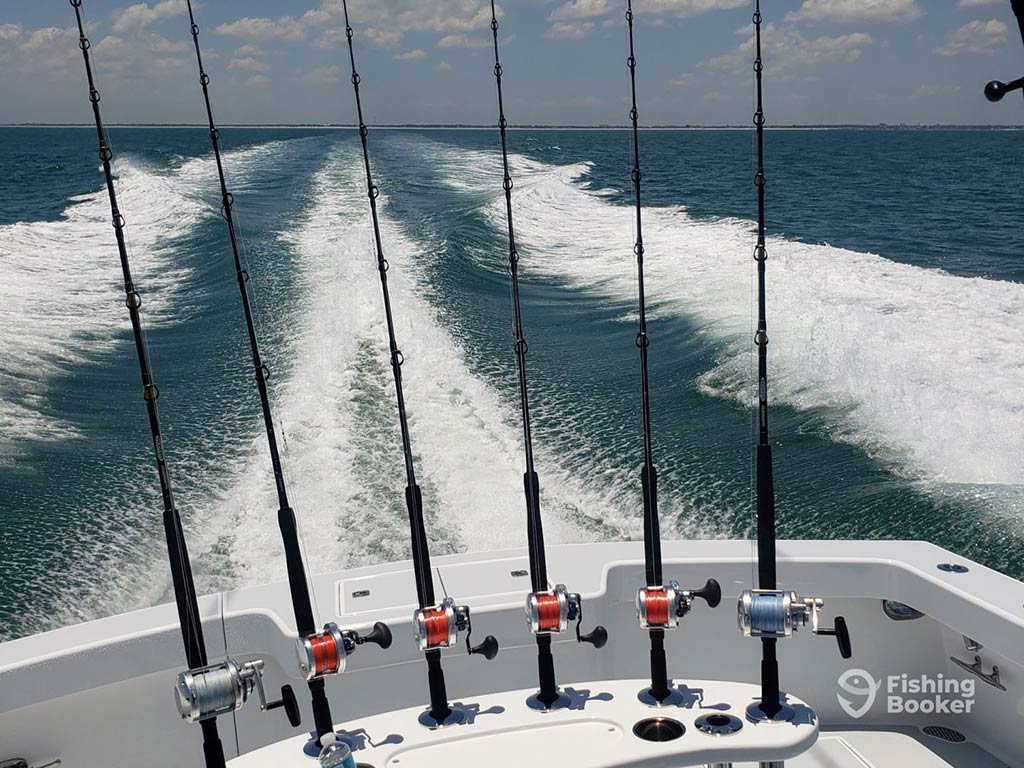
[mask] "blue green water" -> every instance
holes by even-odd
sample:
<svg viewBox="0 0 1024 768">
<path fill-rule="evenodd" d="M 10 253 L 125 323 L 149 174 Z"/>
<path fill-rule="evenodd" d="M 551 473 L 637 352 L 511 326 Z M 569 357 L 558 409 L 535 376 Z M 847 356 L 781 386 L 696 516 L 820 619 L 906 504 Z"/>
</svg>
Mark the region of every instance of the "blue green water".
<svg viewBox="0 0 1024 768">
<path fill-rule="evenodd" d="M 1016 577 L 1024 577 L 1024 410 L 1022 406 L 1024 295 L 1020 232 L 1022 145 L 1017 131 L 771 131 L 768 140 L 770 354 L 780 536 L 803 538 L 918 538 L 935 542 Z M 159 500 L 94 133 L 85 129 L 0 129 L 0 640 L 146 605 L 168 598 Z M 284 462 L 311 566 L 318 571 L 407 557 L 404 481 L 357 139 L 351 131 L 226 129 L 227 163 L 284 445 Z M 521 457 L 498 148 L 494 131 L 372 131 L 371 150 L 382 191 L 382 215 L 417 459 L 436 553 L 524 546 Z M 628 133 L 622 131 L 516 131 L 511 138 L 538 463 L 550 542 L 639 537 L 640 429 Z M 168 454 L 201 590 L 232 588 L 284 577 L 273 490 L 207 134 L 199 129 L 114 129 L 119 183 L 157 376 Z M 642 133 L 655 444 L 666 536 L 738 537 L 752 531 L 752 136 L 747 130 Z"/>
</svg>

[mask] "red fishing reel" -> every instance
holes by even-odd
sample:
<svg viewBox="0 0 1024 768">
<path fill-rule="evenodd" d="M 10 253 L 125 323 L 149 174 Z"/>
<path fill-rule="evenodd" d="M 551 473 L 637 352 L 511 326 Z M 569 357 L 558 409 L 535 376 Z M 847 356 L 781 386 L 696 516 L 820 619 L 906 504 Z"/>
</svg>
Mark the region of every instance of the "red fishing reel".
<svg viewBox="0 0 1024 768">
<path fill-rule="evenodd" d="M 466 641 L 469 654 L 480 654 L 490 661 L 496 656 L 499 648 L 497 640 L 489 634 L 479 646 L 472 646 L 471 641 L 472 625 L 470 608 L 465 605 L 456 605 L 453 598 L 447 596 L 438 607 L 419 609 L 414 613 L 413 620 L 414 636 L 419 649 L 423 651 L 445 648 L 452 648 L 457 645 L 459 633 L 463 631 L 467 633 Z"/>
<path fill-rule="evenodd" d="M 376 644 L 383 649 L 389 648 L 392 642 L 392 635 L 388 626 L 378 621 L 371 632 L 363 636 L 352 630 L 341 630 L 336 623 L 327 623 L 321 633 L 298 638 L 296 649 L 300 670 L 307 681 L 339 674 L 345 671 L 348 656 L 359 645 L 370 643 Z"/>
<path fill-rule="evenodd" d="M 555 635 L 566 631 L 570 622 L 576 622 L 576 634 L 578 642 L 587 642 L 600 649 L 607 643 L 608 635 L 604 627 L 598 626 L 588 634 L 581 634 L 581 626 L 583 614 L 581 596 L 576 593 L 569 593 L 564 584 L 557 584 L 553 591 L 528 594 L 526 604 L 526 612 L 531 634 L 536 635 L 544 634 Z"/>
<path fill-rule="evenodd" d="M 654 629 L 671 630 L 678 626 L 679 619 L 689 613 L 694 599 L 699 598 L 704 599 L 711 608 L 717 607 L 721 600 L 721 590 L 717 580 L 709 579 L 703 588 L 696 590 L 682 590 L 675 580 L 662 587 L 651 586 L 640 588 L 637 593 L 636 602 L 637 616 L 642 629 Z"/>
</svg>

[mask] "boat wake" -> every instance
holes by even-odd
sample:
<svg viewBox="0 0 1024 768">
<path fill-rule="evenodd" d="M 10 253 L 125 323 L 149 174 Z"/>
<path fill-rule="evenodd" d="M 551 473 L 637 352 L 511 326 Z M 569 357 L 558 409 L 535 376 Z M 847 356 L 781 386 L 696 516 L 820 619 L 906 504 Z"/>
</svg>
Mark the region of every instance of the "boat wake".
<svg viewBox="0 0 1024 768">
<path fill-rule="evenodd" d="M 826 413 L 832 439 L 855 443 L 909 478 L 940 484 L 1019 484 L 1024 468 L 1024 410 L 1016 396 L 1024 363 L 1024 350 L 1017 340 L 1024 311 L 1024 286 L 1008 282 L 955 276 L 837 247 L 770 237 L 768 287 L 771 315 L 772 398 L 795 409 Z M 753 223 L 737 219 L 698 220 L 681 207 L 644 208 L 650 302 L 655 313 L 682 314 L 700 323 L 700 331 L 721 345 L 716 364 L 698 383 L 709 394 L 753 403 Z M 626 319 L 632 320 L 635 285 L 631 248 L 632 211 L 587 184 L 588 165 L 551 166 L 520 156 L 514 159 L 523 271 L 547 275 L 621 302 Z M 450 187 L 483 196 L 481 206 L 489 222 L 500 229 L 504 218 L 499 162 L 490 152 L 438 152 Z"/>
<path fill-rule="evenodd" d="M 314 178 L 314 203 L 297 228 L 282 231 L 279 237 L 297 251 L 302 273 L 304 316 L 297 324 L 303 329 L 294 349 L 293 375 L 275 389 L 275 410 L 286 441 L 283 462 L 313 573 L 410 557 L 408 525 L 404 499 L 405 480 L 374 248 L 357 146 L 341 142 Z M 525 547 L 525 511 L 522 486 L 522 451 L 517 412 L 467 367 L 462 351 L 423 292 L 430 251 L 409 237 L 389 215 L 387 197 L 378 200 L 398 337 L 405 360 L 403 370 L 418 477 L 423 490 L 433 553 Z M 224 498 L 221 512 L 238 526 L 244 522 L 246 534 L 230 552 L 240 584 L 258 583 L 284 577 L 284 562 L 275 521 L 276 500 L 263 435 L 257 435 L 248 462 Z M 631 533 L 634 526 L 603 498 L 559 468 L 550 451 L 538 450 L 548 540 L 554 543 L 598 538 L 619 520 Z M 580 516 L 595 519 L 593 528 L 580 530 Z"/>
</svg>

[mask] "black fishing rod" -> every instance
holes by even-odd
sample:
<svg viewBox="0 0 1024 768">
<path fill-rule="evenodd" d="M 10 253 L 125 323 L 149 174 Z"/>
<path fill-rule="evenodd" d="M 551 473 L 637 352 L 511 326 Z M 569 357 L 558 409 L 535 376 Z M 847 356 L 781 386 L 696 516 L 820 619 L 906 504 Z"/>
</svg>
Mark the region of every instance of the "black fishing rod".
<svg viewBox="0 0 1024 768">
<path fill-rule="evenodd" d="M 333 732 L 333 721 L 325 688 L 325 678 L 343 672 L 347 655 L 366 642 L 376 643 L 383 649 L 390 647 L 392 638 L 389 628 L 381 622 L 376 623 L 372 632 L 362 636 L 351 630 L 340 630 L 336 624 L 329 623 L 318 633 L 311 599 L 309 582 L 300 544 L 295 513 L 289 502 L 268 390 L 270 371 L 262 359 L 249 296 L 248 283 L 250 276 L 242 263 L 233 210 L 235 201 L 227 186 L 219 130 L 215 122 L 209 88 L 211 80 L 204 66 L 199 39 L 200 30 L 196 22 L 191 0 L 187 0 L 188 13 L 219 182 L 223 217 L 226 221 L 250 348 L 253 367 L 272 466 L 279 507 L 278 521 L 284 548 L 290 593 L 297 626 L 300 664 L 309 688 L 318 742 L 324 734 Z"/>
<path fill-rule="evenodd" d="M 174 504 L 169 471 L 163 447 L 156 401 L 159 397 L 159 390 L 154 382 L 140 312 L 142 301 L 132 275 L 124 231 L 126 224 L 118 205 L 112 170 L 113 153 L 107 140 L 99 109 L 100 95 L 95 85 L 89 53 L 91 45 L 85 34 L 81 12 L 82 0 L 69 0 L 75 11 L 99 143 L 99 155 L 103 166 L 122 271 L 126 297 L 144 392 L 164 507 L 163 519 L 174 592 L 189 670 L 178 674 L 175 687 L 176 704 L 183 720 L 201 723 L 206 768 L 222 768 L 226 764 L 215 718 L 239 710 L 256 691 L 263 711 L 284 708 L 293 725 L 299 725 L 299 710 L 290 686 L 283 686 L 281 699 L 271 702 L 267 701 L 263 683 L 264 661 L 258 658 L 243 662 L 228 658 L 217 664 L 209 664 L 204 640 L 195 587 L 179 512 Z"/>
<path fill-rule="evenodd" d="M 717 607 L 721 600 L 721 590 L 717 581 L 710 578 L 700 590 L 682 590 L 676 580 L 664 585 L 660 530 L 657 503 L 657 474 L 653 457 L 648 361 L 650 341 L 647 330 L 644 266 L 645 249 L 642 232 L 641 173 L 639 142 L 639 115 L 637 106 L 636 63 L 634 40 L 634 17 L 631 0 L 627 0 L 626 16 L 629 42 L 629 55 L 627 62 L 630 74 L 632 105 L 629 115 L 632 125 L 633 151 L 633 167 L 631 175 L 635 206 L 636 239 L 634 246 L 637 268 L 638 290 L 638 329 L 636 340 L 641 362 L 641 397 L 643 432 L 643 465 L 641 471 L 646 587 L 638 590 L 636 602 L 637 614 L 641 627 L 648 630 L 651 644 L 650 656 L 651 688 L 640 695 L 642 699 L 659 706 L 683 699 L 681 693 L 669 684 L 664 643 L 666 630 L 677 628 L 679 619 L 689 612 L 695 598 L 704 599 L 711 608 Z"/>
<path fill-rule="evenodd" d="M 567 705 L 569 699 L 559 692 L 551 649 L 552 636 L 566 632 L 569 623 L 574 621 L 577 641 L 589 643 L 596 648 L 604 647 L 608 637 L 605 627 L 597 626 L 588 634 L 581 634 L 582 602 L 579 594 L 569 593 L 563 584 L 556 585 L 554 589 L 549 589 L 540 505 L 539 480 L 535 470 L 529 404 L 526 362 L 528 348 L 523 329 L 518 273 L 519 256 L 516 245 L 511 194 L 513 183 L 510 173 L 507 146 L 507 122 L 504 111 L 502 85 L 503 72 L 499 57 L 498 38 L 498 25 L 494 0 L 491 0 L 492 18 L 491 23 L 495 57 L 494 72 L 496 79 L 503 166 L 503 183 L 507 215 L 509 254 L 508 262 L 512 288 L 515 342 L 525 455 L 524 487 L 527 512 L 527 531 L 532 592 L 527 597 L 527 613 L 531 633 L 535 635 L 538 649 L 539 691 L 529 702 L 533 707 L 546 710 Z"/>
<path fill-rule="evenodd" d="M 373 230 L 378 272 L 380 280 L 397 404 L 407 483 L 405 497 L 409 516 L 413 564 L 419 607 L 413 618 L 415 638 L 427 661 L 430 707 L 420 718 L 421 724 L 434 728 L 464 721 L 466 713 L 449 705 L 441 659 L 441 649 L 456 646 L 460 631 L 467 631 L 466 641 L 468 654 L 480 654 L 490 661 L 498 654 L 498 641 L 489 634 L 479 646 L 471 646 L 472 625 L 470 608 L 465 605 L 457 605 L 452 597 L 436 602 L 424 519 L 421 489 L 416 480 L 413 454 L 403 387 L 401 367 L 405 361 L 397 342 L 387 277 L 389 265 L 384 255 L 377 208 L 379 190 L 373 179 L 367 143 L 368 129 L 364 121 L 360 93 L 361 78 L 356 69 L 352 28 L 349 22 L 347 0 L 343 0 L 343 8 L 362 152 Z"/>
<path fill-rule="evenodd" d="M 762 645 L 761 681 L 761 700 L 748 707 L 747 716 L 756 721 L 790 720 L 794 715 L 792 708 L 786 706 L 780 688 L 776 639 L 790 636 L 796 629 L 809 623 L 814 634 L 836 636 L 841 656 L 848 659 L 852 654 L 849 635 L 844 617 L 836 617 L 834 630 L 822 628 L 819 624 L 823 598 L 800 598 L 793 592 L 784 592 L 777 588 L 776 514 L 771 447 L 768 426 L 768 389 L 766 299 L 766 228 L 764 142 L 765 117 L 763 103 L 762 17 L 759 0 L 755 0 L 754 23 L 756 100 L 754 123 L 756 128 L 757 168 L 755 177 L 758 199 L 757 242 L 754 251 L 757 273 L 758 320 L 755 341 L 758 352 L 758 439 L 756 451 L 756 490 L 758 589 L 745 591 L 739 600 L 739 624 L 745 635 L 760 638 Z"/>
<path fill-rule="evenodd" d="M 126 306 L 129 312 L 156 462 L 157 473 L 163 502 L 163 522 L 173 586 L 187 663 L 190 668 L 201 668 L 207 666 L 207 654 L 196 592 L 180 515 L 175 505 L 169 469 L 163 446 L 157 403 L 159 390 L 153 378 L 141 316 L 142 299 L 134 283 L 125 237 L 125 219 L 119 208 L 112 169 L 113 152 L 107 141 L 99 106 L 100 94 L 95 84 L 89 51 L 91 44 L 85 33 L 81 10 L 82 0 L 69 0 L 75 12 L 79 35 L 79 46 L 82 51 L 99 146 L 99 155 L 104 173 L 124 284 Z M 206 768 L 223 768 L 226 764 L 215 716 L 202 722 L 203 748 Z"/>
<path fill-rule="evenodd" d="M 984 91 L 986 98 L 992 102 L 999 102 L 1006 94 L 1016 90 L 1024 90 L 1024 76 L 1008 83 L 1004 83 L 999 81 L 992 81 L 987 84 Z M 1011 8 L 1016 17 L 1022 40 L 1024 43 L 1024 0 L 1011 0 Z"/>
</svg>

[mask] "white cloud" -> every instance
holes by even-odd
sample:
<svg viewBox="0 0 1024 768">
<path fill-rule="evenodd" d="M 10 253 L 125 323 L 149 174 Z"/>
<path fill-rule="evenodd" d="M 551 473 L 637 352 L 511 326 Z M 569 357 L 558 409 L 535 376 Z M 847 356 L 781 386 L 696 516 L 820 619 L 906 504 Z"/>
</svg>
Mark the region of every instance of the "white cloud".
<svg viewBox="0 0 1024 768">
<path fill-rule="evenodd" d="M 873 44 L 873 38 L 862 32 L 836 36 L 823 36 L 807 39 L 794 27 L 780 27 L 770 23 L 763 28 L 762 43 L 762 54 L 767 71 L 774 75 L 791 76 L 824 63 L 840 61 L 853 62 L 860 58 L 865 48 Z M 744 27 L 736 32 L 748 36 L 739 47 L 732 51 L 709 60 L 707 66 L 718 69 L 725 69 L 738 72 L 750 70 L 754 57 L 754 39 L 750 27 Z"/>
<path fill-rule="evenodd" d="M 669 16 L 686 17 L 718 10 L 734 9 L 746 5 L 748 0 L 646 0 L 641 7 L 636 9 L 637 15 L 650 16 Z M 623 8 L 623 4 L 614 0 L 569 0 L 550 13 L 549 20 L 555 22 L 581 21 L 601 17 L 613 13 L 621 15 Z"/>
<path fill-rule="evenodd" d="M 954 56 L 964 54 L 978 54 L 991 55 L 995 53 L 997 49 L 1007 42 L 1007 34 L 1008 28 L 1006 24 L 996 19 L 986 21 L 976 20 L 964 25 L 950 35 L 944 45 L 934 50 L 942 56 Z"/>
<path fill-rule="evenodd" d="M 117 17 L 113 27 L 114 32 L 121 33 L 134 29 L 142 29 L 157 21 L 186 13 L 187 9 L 185 0 L 160 0 L 151 6 L 146 3 L 138 3 L 125 8 Z"/>
<path fill-rule="evenodd" d="M 340 82 L 342 75 L 342 70 L 338 65 L 317 68 L 305 73 L 301 78 L 307 82 L 321 84 L 330 84 Z"/>
<path fill-rule="evenodd" d="M 452 34 L 442 37 L 438 42 L 438 47 L 443 48 L 483 48 L 487 47 L 491 44 L 487 36 L 483 35 L 471 36 L 464 34 Z"/>
<path fill-rule="evenodd" d="M 611 0 L 571 0 L 553 11 L 548 18 L 552 21 L 558 21 L 588 19 L 603 16 L 611 12 L 612 8 Z"/>
<path fill-rule="evenodd" d="M 22 30 L 19 24 L 0 24 L 0 42 L 4 42 L 14 40 L 20 37 Z"/>
<path fill-rule="evenodd" d="M 298 21 L 288 16 L 277 19 L 244 17 L 232 22 L 219 25 L 213 30 L 219 35 L 234 36 L 252 40 L 276 39 L 290 41 L 297 41 L 303 39 L 305 35 L 305 27 Z"/>
<path fill-rule="evenodd" d="M 270 69 L 270 65 L 264 62 L 250 56 L 251 57 L 233 58 L 228 62 L 228 69 L 256 73 L 266 72 Z"/>
<path fill-rule="evenodd" d="M 447 72 L 453 69 L 452 65 L 448 62 L 442 59 L 434 68 L 438 71 L 443 72 Z"/>
<path fill-rule="evenodd" d="M 244 85 L 251 87 L 262 87 L 270 82 L 269 78 L 261 74 L 257 74 L 248 78 L 244 81 Z"/>
<path fill-rule="evenodd" d="M 555 22 L 545 31 L 545 37 L 557 39 L 579 39 L 588 35 L 593 32 L 596 26 L 594 22 L 588 21 L 583 22 Z"/>
<path fill-rule="evenodd" d="M 924 13 L 914 0 L 804 0 L 802 6 L 796 11 L 788 13 L 786 18 L 790 20 L 823 21 L 906 21 L 918 18 Z"/>
<path fill-rule="evenodd" d="M 395 60 L 408 62 L 421 60 L 427 57 L 427 53 L 422 49 L 414 49 L 407 52 L 402 53 L 395 56 Z"/>
<path fill-rule="evenodd" d="M 397 45 L 407 32 L 432 32 L 457 40 L 462 33 L 489 32 L 490 4 L 483 0 L 353 0 L 349 4 L 350 20 L 359 40 L 365 39 L 379 46 Z M 237 36 L 254 40 L 271 39 L 298 41 L 314 35 L 313 47 L 330 48 L 344 42 L 342 0 L 321 0 L 319 5 L 298 17 L 284 16 L 276 19 L 246 17 L 220 25 L 214 30 L 219 34 Z"/>
</svg>

